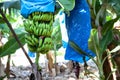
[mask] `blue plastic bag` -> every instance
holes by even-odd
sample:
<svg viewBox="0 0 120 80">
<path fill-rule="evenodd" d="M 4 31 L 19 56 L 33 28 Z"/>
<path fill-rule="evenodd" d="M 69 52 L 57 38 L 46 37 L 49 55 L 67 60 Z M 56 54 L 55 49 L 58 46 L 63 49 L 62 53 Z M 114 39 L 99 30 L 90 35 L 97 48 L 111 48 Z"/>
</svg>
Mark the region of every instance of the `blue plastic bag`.
<svg viewBox="0 0 120 80">
<path fill-rule="evenodd" d="M 29 51 L 28 52 L 28 56 L 32 58 L 34 58 L 36 53 Z"/>
<path fill-rule="evenodd" d="M 92 51 L 88 49 L 88 40 L 90 35 L 91 27 L 91 23 L 90 14 L 89 7 L 86 0 L 75 0 L 75 4 L 76 2 L 74 9 L 70 12 L 70 16 L 66 15 L 66 26 L 68 34 L 69 41 L 73 41 L 75 43 L 85 52 L 91 55 L 91 56 L 95 56 L 95 55 Z M 83 61 L 83 57 L 84 55 L 83 55 L 75 51 L 70 45 L 69 43 L 67 46 L 65 57 L 66 60 L 71 60 L 76 61 L 81 63 L 85 62 Z M 85 61 L 86 59 L 86 61 L 90 59 L 88 56 L 85 56 Z"/>
<path fill-rule="evenodd" d="M 23 17 L 28 18 L 29 14 L 32 14 L 30 13 L 40 11 L 43 12 L 54 12 L 55 5 L 55 1 L 53 0 L 21 0 L 21 14 Z"/>
<path fill-rule="evenodd" d="M 62 9 L 59 13 L 59 16 L 60 26 L 62 37 L 62 44 L 63 48 L 66 48 L 68 43 L 68 36 L 66 28 L 65 15 L 65 14 Z"/>
</svg>

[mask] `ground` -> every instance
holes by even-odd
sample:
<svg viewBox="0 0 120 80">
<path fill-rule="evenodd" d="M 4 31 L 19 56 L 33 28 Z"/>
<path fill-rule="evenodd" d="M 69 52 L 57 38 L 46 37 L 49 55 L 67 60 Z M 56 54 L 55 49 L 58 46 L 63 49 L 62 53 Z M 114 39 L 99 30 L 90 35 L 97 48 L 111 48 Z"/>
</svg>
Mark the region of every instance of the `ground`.
<svg viewBox="0 0 120 80">
<path fill-rule="evenodd" d="M 47 60 L 45 55 L 41 55 L 40 57 L 39 64 L 40 64 L 42 68 L 42 72 L 43 80 L 76 80 L 76 75 L 75 77 L 74 69 L 72 72 L 68 72 L 70 71 L 69 67 L 71 67 L 67 65 L 69 61 L 64 59 L 64 53 L 64 49 L 59 50 L 62 52 L 63 52 L 63 55 L 58 55 L 56 59 L 57 63 L 58 63 L 58 67 L 63 66 L 64 66 L 64 70 L 63 72 L 59 72 L 58 75 L 55 76 L 55 68 L 52 69 L 53 72 L 52 77 L 49 73 L 47 65 Z M 7 78 L 3 80 L 29 80 L 29 77 L 32 72 L 32 70 L 31 66 L 29 62 L 25 56 L 21 49 L 20 49 L 18 50 L 17 50 L 15 54 L 12 54 L 11 61 L 11 66 L 10 68 L 11 72 L 15 75 L 12 75 L 12 78 L 8 79 Z M 84 73 L 85 73 L 84 69 L 83 64 L 80 64 L 80 77 L 79 75 L 80 79 L 78 80 L 97 80 L 99 79 L 92 74 L 85 75 Z M 94 73 L 96 75 L 98 75 L 98 71 L 96 66 L 91 60 L 87 62 L 89 66 L 88 69 Z M 6 64 L 7 57 L 4 57 L 2 60 L 3 64 Z M 31 59 L 34 63 L 35 59 L 35 58 L 31 58 Z"/>
</svg>

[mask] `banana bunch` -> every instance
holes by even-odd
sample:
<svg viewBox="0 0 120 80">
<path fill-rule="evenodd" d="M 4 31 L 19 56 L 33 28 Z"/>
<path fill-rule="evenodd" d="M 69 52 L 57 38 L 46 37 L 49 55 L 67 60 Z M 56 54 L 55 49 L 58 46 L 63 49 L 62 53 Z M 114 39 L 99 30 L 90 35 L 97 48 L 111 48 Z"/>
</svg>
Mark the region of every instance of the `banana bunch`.
<svg viewBox="0 0 120 80">
<path fill-rule="evenodd" d="M 41 52 L 41 54 L 45 54 L 46 53 L 51 49 L 52 45 L 52 38 L 50 37 L 44 37 L 44 39 L 40 38 L 39 43 L 37 50 L 37 52 Z"/>
<path fill-rule="evenodd" d="M 35 52 L 44 54 L 46 53 L 51 49 L 52 45 L 52 39 L 51 37 L 53 29 L 52 24 L 53 26 L 53 18 L 54 14 L 50 12 L 32 12 L 34 13 L 30 14 L 28 18 L 24 23 L 25 30 L 27 33 L 25 36 L 25 40 L 29 49 L 31 52 Z"/>
<path fill-rule="evenodd" d="M 25 30 L 29 33 L 33 32 L 33 29 L 32 29 L 34 25 L 35 24 L 32 24 L 30 20 L 26 20 L 24 23 Z"/>
<path fill-rule="evenodd" d="M 33 32 L 33 34 L 35 34 L 36 36 L 48 36 L 48 37 L 51 36 L 52 32 L 53 31 L 52 24 L 51 23 L 45 23 L 45 22 L 42 22 L 40 23 L 39 24 L 36 22 L 36 26 L 31 26 L 30 28 L 33 29 L 30 31 Z M 31 28 L 31 27 L 33 27 L 33 28 Z M 37 26 L 37 27 L 36 27 Z"/>
<path fill-rule="evenodd" d="M 25 40 L 27 43 L 28 44 L 34 46 L 39 43 L 39 41 L 37 37 L 35 35 L 31 34 L 26 34 L 25 36 Z"/>
<path fill-rule="evenodd" d="M 33 20 L 36 21 L 49 21 L 53 19 L 53 13 L 47 12 L 33 12 L 28 18 Z"/>
</svg>

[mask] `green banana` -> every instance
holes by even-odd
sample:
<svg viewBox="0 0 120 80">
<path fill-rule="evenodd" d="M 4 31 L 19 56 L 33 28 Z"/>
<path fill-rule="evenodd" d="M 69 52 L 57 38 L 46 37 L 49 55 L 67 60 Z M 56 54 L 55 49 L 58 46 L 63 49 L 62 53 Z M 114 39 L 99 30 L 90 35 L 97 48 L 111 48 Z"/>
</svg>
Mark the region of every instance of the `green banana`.
<svg viewBox="0 0 120 80">
<path fill-rule="evenodd" d="M 34 33 L 37 37 L 39 34 L 39 30 L 36 28 L 34 28 Z"/>
<path fill-rule="evenodd" d="M 40 26 L 39 25 L 38 21 L 35 22 L 36 27 Z"/>
<path fill-rule="evenodd" d="M 47 29 L 44 29 L 45 35 L 46 37 L 47 35 Z"/>
<path fill-rule="evenodd" d="M 36 16 L 33 16 L 33 20 L 36 21 Z"/>
<path fill-rule="evenodd" d="M 40 42 L 38 40 L 33 34 L 31 37 L 32 38 L 32 42 L 34 42 L 34 46 L 35 45 Z"/>
<path fill-rule="evenodd" d="M 42 30 L 39 26 L 38 30 L 39 32 L 38 33 L 40 37 L 42 34 Z"/>
<path fill-rule="evenodd" d="M 43 36 L 45 36 L 45 33 L 44 28 L 41 34 Z"/>
<path fill-rule="evenodd" d="M 48 24 L 46 24 L 46 29 L 49 29 L 50 27 L 50 25 Z"/>
<path fill-rule="evenodd" d="M 34 35 L 34 39 L 33 39 L 36 45 L 37 44 L 39 43 L 38 37 L 37 39 Z"/>
<path fill-rule="evenodd" d="M 33 20 L 36 21 L 50 21 L 54 18 L 51 17 L 53 17 L 53 13 L 47 12 L 36 12 L 32 13 Z"/>
<path fill-rule="evenodd" d="M 26 39 L 30 41 L 31 39 L 30 35 L 28 34 L 26 34 L 25 36 L 25 40 Z"/>
<path fill-rule="evenodd" d="M 31 41 L 33 44 L 34 47 L 36 44 L 33 38 Z"/>
<path fill-rule="evenodd" d="M 43 42 L 42 38 L 41 40 L 40 38 L 39 41 L 38 47 L 41 47 Z"/>
<path fill-rule="evenodd" d="M 37 49 L 41 52 L 44 51 L 45 47 L 44 49 L 44 45 L 43 45 Z"/>
<path fill-rule="evenodd" d="M 31 45 L 35 45 L 35 43 L 31 36 L 33 35 L 26 35 L 25 38 L 27 40 L 26 43 L 27 41 L 30 45 L 31 42 Z"/>
<path fill-rule="evenodd" d="M 31 25 L 30 28 L 30 33 L 33 33 L 34 31 L 33 27 L 34 28 L 35 27 Z"/>
<path fill-rule="evenodd" d="M 31 15 L 29 15 L 28 18 L 29 19 L 31 20 Z"/>
<path fill-rule="evenodd" d="M 28 22 L 29 21 L 25 21 L 24 25 L 25 29 L 27 32 L 31 32 L 30 27 L 29 29 L 30 25 Z"/>
<path fill-rule="evenodd" d="M 42 23 L 41 27 L 43 28 L 41 29 L 45 29 L 45 23 Z"/>
<path fill-rule="evenodd" d="M 36 15 L 40 14 L 40 12 L 34 12 L 35 16 Z"/>
<path fill-rule="evenodd" d="M 33 45 L 33 43 L 28 40 L 25 39 L 25 42 L 30 45 Z"/>
<path fill-rule="evenodd" d="M 39 23 L 38 27 L 39 25 L 39 28 L 43 28 L 41 27 L 42 25 L 42 23 Z"/>
<path fill-rule="evenodd" d="M 37 49 L 37 53 L 40 53 L 41 51 L 41 47 L 38 47 Z"/>
<path fill-rule="evenodd" d="M 25 26 L 25 31 L 28 32 L 30 32 L 30 28 L 26 27 Z"/>
<path fill-rule="evenodd" d="M 47 42 L 47 37 L 45 37 L 43 44 L 46 44 Z"/>
<path fill-rule="evenodd" d="M 36 48 L 34 46 L 28 45 L 27 45 L 29 50 L 32 52 L 36 52 Z"/>
<path fill-rule="evenodd" d="M 34 27 L 33 28 L 33 34 L 37 35 L 36 34 L 36 29 L 38 28 Z"/>
<path fill-rule="evenodd" d="M 51 48 L 52 42 L 52 38 L 50 37 L 52 33 L 53 29 L 52 27 L 53 21 L 53 16 L 54 14 L 50 12 L 35 12 L 31 13 L 28 17 L 28 21 L 27 19 L 24 23 L 25 31 L 26 31 L 29 33 L 27 34 L 25 39 L 28 46 L 29 50 L 35 52 L 39 52 L 43 54 L 47 53 Z M 44 39 L 42 38 L 43 36 L 44 38 Z"/>
</svg>

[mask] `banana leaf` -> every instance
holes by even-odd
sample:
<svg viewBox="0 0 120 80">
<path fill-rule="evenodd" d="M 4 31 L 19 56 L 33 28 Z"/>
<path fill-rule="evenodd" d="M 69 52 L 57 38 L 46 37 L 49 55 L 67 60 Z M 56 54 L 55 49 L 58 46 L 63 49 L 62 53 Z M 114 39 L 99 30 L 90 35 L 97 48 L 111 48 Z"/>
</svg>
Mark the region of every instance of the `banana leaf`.
<svg viewBox="0 0 120 80">
<path fill-rule="evenodd" d="M 90 37 L 88 41 L 88 45 L 89 49 L 93 51 L 95 53 L 96 53 L 97 56 L 100 52 L 101 53 L 100 49 L 99 45 L 100 47 L 99 40 L 97 29 L 93 29 L 92 28 Z"/>
<path fill-rule="evenodd" d="M 10 31 L 7 25 L 5 24 L 0 24 L 0 31 L 3 33 L 9 33 Z"/>
<path fill-rule="evenodd" d="M 85 55 L 83 56 L 88 56 L 86 52 L 84 52 L 81 48 L 80 50 L 79 46 L 72 41 L 69 41 L 70 46 L 76 51 L 81 54 Z"/>
<path fill-rule="evenodd" d="M 56 0 L 64 10 L 69 11 L 70 11 L 74 8 L 75 4 L 75 0 Z"/>
<path fill-rule="evenodd" d="M 10 15 L 6 15 L 7 19 L 11 22 L 16 22 L 17 20 L 13 17 Z M 4 19 L 0 16 L 0 24 L 4 24 L 5 23 Z"/>
<path fill-rule="evenodd" d="M 106 33 L 108 34 L 105 34 L 102 38 L 99 43 L 100 45 L 101 51 L 102 53 L 106 50 L 104 49 L 107 49 L 108 44 L 110 44 L 111 43 L 113 39 L 113 35 L 112 30 L 111 30 Z M 102 56 L 102 55 L 101 54 L 101 56 Z"/>
<path fill-rule="evenodd" d="M 56 19 L 53 25 L 53 30 L 52 35 L 53 41 L 56 41 L 53 43 L 56 43 L 56 49 L 58 50 L 62 45 L 62 38 L 60 28 L 60 24 L 58 19 Z"/>
<path fill-rule="evenodd" d="M 57 42 L 61 42 L 62 40 L 61 31 L 60 30 L 60 26 L 59 19 L 56 19 L 53 25 L 53 30 L 52 34 L 53 40 L 54 38 Z"/>
<path fill-rule="evenodd" d="M 120 15 L 120 0 L 108 0 L 108 4 L 109 2 L 110 6 L 112 6 L 112 7 L 117 14 L 118 15 Z"/>
<path fill-rule="evenodd" d="M 93 60 L 96 65 L 97 63 L 92 55 L 89 54 L 84 51 L 76 44 L 72 41 L 69 41 L 70 46 L 76 51 L 80 54 L 84 55 L 84 58 L 86 56 Z"/>
<path fill-rule="evenodd" d="M 20 47 L 17 42 L 15 38 L 14 37 L 10 37 L 12 38 L 9 38 L 8 42 L 6 42 L 6 44 L 4 46 L 0 47 L 0 57 L 3 57 L 7 55 L 14 54 L 16 50 L 20 48 Z M 24 38 L 25 33 L 17 35 L 19 39 L 23 46 L 25 43 L 25 36 Z"/>
<path fill-rule="evenodd" d="M 9 8 L 19 9 L 20 11 L 20 0 L 16 0 L 12 1 L 4 1 L 0 2 L 0 8 L 3 7 L 6 9 Z"/>
<path fill-rule="evenodd" d="M 116 18 L 111 20 L 105 23 L 102 30 L 102 35 L 106 35 L 109 30 L 110 32 L 113 28 L 114 24 L 119 18 L 119 17 Z"/>
<path fill-rule="evenodd" d="M 100 1 L 98 0 L 94 0 L 94 13 L 97 14 L 101 7 Z"/>
<path fill-rule="evenodd" d="M 91 32 L 91 33 L 90 37 L 88 41 L 89 45 L 88 45 L 90 50 L 91 50 L 95 53 L 97 54 L 95 55 L 102 56 L 103 51 L 104 52 L 108 45 L 113 39 L 113 35 L 112 31 L 108 31 L 107 34 L 106 33 L 103 37 L 102 35 L 102 39 L 99 39 L 98 35 L 98 31 L 96 29 L 92 29 Z"/>
</svg>

